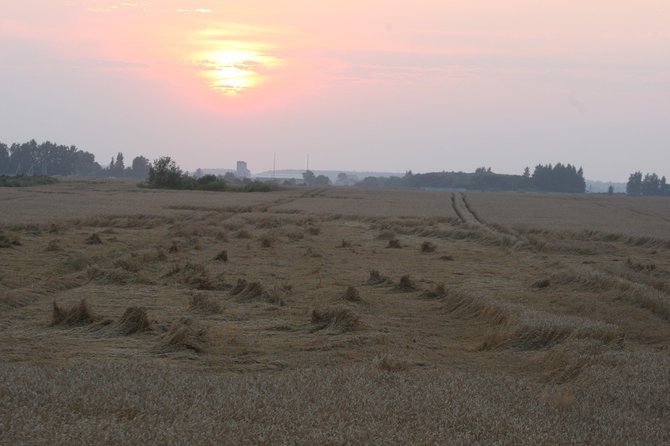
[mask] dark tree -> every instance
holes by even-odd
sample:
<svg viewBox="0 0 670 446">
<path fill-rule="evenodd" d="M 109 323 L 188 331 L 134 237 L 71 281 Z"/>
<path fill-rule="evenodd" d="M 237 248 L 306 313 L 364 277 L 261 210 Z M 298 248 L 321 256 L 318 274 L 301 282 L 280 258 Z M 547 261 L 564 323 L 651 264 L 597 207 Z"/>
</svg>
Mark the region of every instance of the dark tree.
<svg viewBox="0 0 670 446">
<path fill-rule="evenodd" d="M 146 178 L 149 172 L 150 167 L 150 163 L 148 159 L 142 156 L 138 156 L 133 159 L 132 164 L 132 169 L 131 174 L 133 178 Z"/>
<path fill-rule="evenodd" d="M 91 153 L 79 150 L 75 153 L 74 168 L 73 174 L 76 176 L 91 177 L 98 177 L 103 175 L 103 169 L 95 160 L 95 156 Z"/>
<path fill-rule="evenodd" d="M 627 195 L 642 195 L 643 191 L 642 180 L 643 177 L 641 172 L 638 171 L 630 175 L 626 188 Z"/>
<path fill-rule="evenodd" d="M 319 186 L 327 186 L 331 184 L 330 180 L 327 176 L 323 175 L 319 175 L 315 178 L 314 183 L 314 185 Z"/>
<path fill-rule="evenodd" d="M 540 191 L 551 192 L 580 193 L 584 193 L 586 189 L 586 185 L 582 169 L 569 164 L 565 165 L 559 163 L 554 166 L 550 165 L 537 165 L 531 179 L 532 186 Z"/>
<path fill-rule="evenodd" d="M 124 158 L 122 151 L 117 154 L 115 166 L 118 171 L 122 171 L 125 169 Z"/>
<path fill-rule="evenodd" d="M 337 176 L 336 184 L 345 186 L 349 184 L 349 178 L 347 174 L 343 172 L 340 172 Z"/>
<path fill-rule="evenodd" d="M 153 162 L 153 164 L 149 169 L 148 178 L 147 182 L 149 186 L 159 188 L 170 188 L 177 189 L 181 187 L 183 172 L 170 157 L 161 157 Z"/>
<path fill-rule="evenodd" d="M 5 174 L 9 173 L 9 161 L 10 163 L 9 153 L 7 145 L 0 143 L 0 174 Z"/>
<path fill-rule="evenodd" d="M 659 196 L 670 195 L 670 191 L 668 187 L 666 177 L 664 176 L 660 178 L 656 173 L 648 173 L 643 176 L 641 172 L 638 171 L 630 175 L 627 185 L 627 193 L 630 195 Z"/>
<path fill-rule="evenodd" d="M 304 184 L 308 186 L 312 186 L 314 185 L 316 180 L 316 176 L 311 170 L 307 170 L 302 174 L 304 182 Z"/>
</svg>

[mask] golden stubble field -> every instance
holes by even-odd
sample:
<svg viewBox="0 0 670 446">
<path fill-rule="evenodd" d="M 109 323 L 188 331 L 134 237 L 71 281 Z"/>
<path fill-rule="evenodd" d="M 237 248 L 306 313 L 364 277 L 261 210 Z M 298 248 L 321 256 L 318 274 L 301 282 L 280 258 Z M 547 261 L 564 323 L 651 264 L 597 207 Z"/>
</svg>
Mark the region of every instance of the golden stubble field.
<svg viewBox="0 0 670 446">
<path fill-rule="evenodd" d="M 152 191 L 124 182 L 69 181 L 46 187 L 0 191 L 0 287 L 0 444 L 482 444 L 667 444 L 670 440 L 670 250 L 667 200 L 635 200 L 624 197 L 386 191 L 296 188 L 264 194 Z"/>
</svg>

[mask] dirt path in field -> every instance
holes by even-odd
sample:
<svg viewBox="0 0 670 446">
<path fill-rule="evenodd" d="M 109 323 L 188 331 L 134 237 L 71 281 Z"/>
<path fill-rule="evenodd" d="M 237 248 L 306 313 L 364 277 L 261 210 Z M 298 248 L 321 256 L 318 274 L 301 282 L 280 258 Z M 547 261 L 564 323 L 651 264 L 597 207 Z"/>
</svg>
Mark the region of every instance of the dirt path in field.
<svg viewBox="0 0 670 446">
<path fill-rule="evenodd" d="M 515 242 L 528 242 L 526 238 L 515 231 L 499 225 L 491 225 L 482 220 L 473 209 L 464 193 L 453 193 L 451 199 L 453 209 L 461 221 L 468 225 L 480 227 L 496 237 L 505 237 L 510 239 Z"/>
<path fill-rule="evenodd" d="M 463 223 L 473 225 L 486 226 L 471 209 L 466 200 L 464 193 L 453 193 L 451 199 L 453 208 L 455 212 Z"/>
</svg>

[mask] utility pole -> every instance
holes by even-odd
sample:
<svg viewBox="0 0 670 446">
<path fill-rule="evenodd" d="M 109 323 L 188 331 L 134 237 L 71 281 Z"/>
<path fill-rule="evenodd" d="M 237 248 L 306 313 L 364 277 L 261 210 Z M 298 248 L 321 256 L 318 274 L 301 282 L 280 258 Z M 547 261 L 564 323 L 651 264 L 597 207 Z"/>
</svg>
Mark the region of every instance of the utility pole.
<svg viewBox="0 0 670 446">
<path fill-rule="evenodd" d="M 273 180 L 276 179 L 276 152 L 274 152 L 273 159 Z"/>
<path fill-rule="evenodd" d="M 307 155 L 307 169 L 305 170 L 309 171 L 309 152 Z"/>
</svg>

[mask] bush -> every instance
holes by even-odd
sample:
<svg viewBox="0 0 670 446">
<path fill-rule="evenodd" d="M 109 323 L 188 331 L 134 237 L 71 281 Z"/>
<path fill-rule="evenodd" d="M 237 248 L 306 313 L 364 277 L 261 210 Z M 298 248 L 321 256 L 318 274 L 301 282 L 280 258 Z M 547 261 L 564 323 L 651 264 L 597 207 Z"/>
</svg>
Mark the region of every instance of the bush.
<svg viewBox="0 0 670 446">
<path fill-rule="evenodd" d="M 153 164 L 149 169 L 149 173 L 147 183 L 150 187 L 161 188 L 178 189 L 182 188 L 184 175 L 182 171 L 170 157 L 161 157 L 153 162 Z"/>
<path fill-rule="evenodd" d="M 47 185 L 56 183 L 59 181 L 55 178 L 47 176 L 10 176 L 0 175 L 0 187 L 25 187 L 41 185 Z"/>
<path fill-rule="evenodd" d="M 184 173 L 170 157 L 161 157 L 153 162 L 149 169 L 149 174 L 146 182 L 146 186 L 154 188 L 218 191 L 249 192 L 267 192 L 279 189 L 274 185 L 258 181 L 253 181 L 237 186 L 230 186 L 223 178 L 211 174 L 196 178 Z"/>
</svg>

